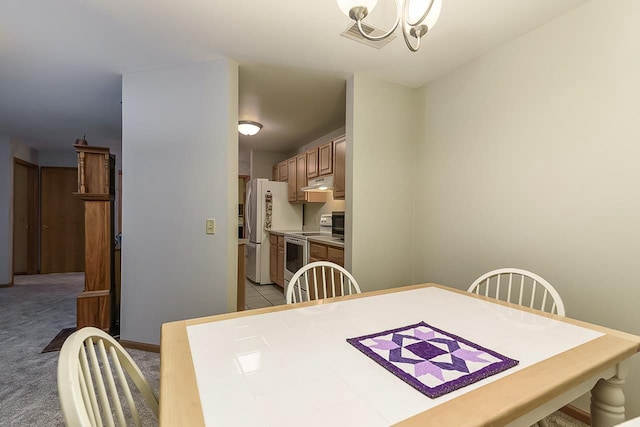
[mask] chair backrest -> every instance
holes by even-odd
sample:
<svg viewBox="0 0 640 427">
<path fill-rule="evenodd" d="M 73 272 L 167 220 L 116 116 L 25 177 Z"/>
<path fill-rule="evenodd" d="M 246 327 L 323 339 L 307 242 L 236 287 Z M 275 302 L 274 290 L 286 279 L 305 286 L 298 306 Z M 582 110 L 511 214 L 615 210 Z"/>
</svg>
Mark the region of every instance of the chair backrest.
<svg viewBox="0 0 640 427">
<path fill-rule="evenodd" d="M 58 365 L 58 391 L 66 426 L 71 427 L 127 425 L 127 420 L 131 420 L 133 425 L 140 426 L 141 420 L 126 376 L 132 380 L 149 408 L 157 418 L 158 414 L 158 398 L 131 357 L 118 342 L 102 330 L 90 326 L 75 332 L 66 340 L 61 348 Z M 117 387 L 115 377 L 118 381 Z"/>
<path fill-rule="evenodd" d="M 504 268 L 491 271 L 483 275 L 473 282 L 467 291 L 477 294 L 509 302 L 558 315 L 565 316 L 565 309 L 561 298 L 557 291 L 546 280 L 534 273 L 525 270 L 513 268 Z"/>
<path fill-rule="evenodd" d="M 317 261 L 305 265 L 295 273 L 290 281 L 286 290 L 286 298 L 287 304 L 325 298 L 329 298 L 357 293 L 361 293 L 360 288 L 355 279 L 347 270 L 337 264 L 325 261 Z"/>
</svg>

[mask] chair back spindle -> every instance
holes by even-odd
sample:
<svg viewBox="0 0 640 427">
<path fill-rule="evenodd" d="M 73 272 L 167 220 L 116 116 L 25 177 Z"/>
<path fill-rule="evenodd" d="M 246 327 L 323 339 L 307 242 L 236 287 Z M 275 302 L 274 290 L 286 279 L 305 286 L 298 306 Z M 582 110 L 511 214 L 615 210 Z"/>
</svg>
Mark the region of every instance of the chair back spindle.
<svg viewBox="0 0 640 427">
<path fill-rule="evenodd" d="M 480 277 L 469 287 L 468 291 L 476 294 L 509 302 L 522 306 L 564 316 L 565 312 L 562 300 L 555 288 L 544 279 L 534 273 L 525 270 L 512 268 L 505 268 L 488 272 Z M 519 284 L 514 286 L 518 281 L 516 276 L 520 276 Z"/>
<path fill-rule="evenodd" d="M 318 261 L 306 265 L 296 272 L 289 283 L 286 292 L 286 299 L 288 304 L 318 299 L 331 298 L 344 295 L 348 295 L 361 292 L 360 288 L 355 279 L 347 270 L 336 264 L 325 261 Z"/>
<path fill-rule="evenodd" d="M 72 427 L 81 427 L 124 426 L 128 425 L 141 426 L 142 422 L 128 379 L 134 382 L 136 390 L 157 419 L 158 413 L 158 398 L 131 357 L 117 341 L 99 329 L 88 327 L 75 332 L 65 342 L 61 350 L 58 365 L 58 387 L 61 405 L 66 425 Z"/>
</svg>

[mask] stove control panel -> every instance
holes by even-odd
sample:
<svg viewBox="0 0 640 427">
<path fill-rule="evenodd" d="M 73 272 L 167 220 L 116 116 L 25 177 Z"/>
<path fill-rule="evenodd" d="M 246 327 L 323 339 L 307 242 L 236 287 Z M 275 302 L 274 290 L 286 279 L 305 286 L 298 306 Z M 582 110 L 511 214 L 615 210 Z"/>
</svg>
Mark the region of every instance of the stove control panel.
<svg viewBox="0 0 640 427">
<path fill-rule="evenodd" d="M 320 226 L 323 227 L 331 227 L 332 225 L 332 215 L 330 214 L 322 214 L 320 220 Z"/>
</svg>

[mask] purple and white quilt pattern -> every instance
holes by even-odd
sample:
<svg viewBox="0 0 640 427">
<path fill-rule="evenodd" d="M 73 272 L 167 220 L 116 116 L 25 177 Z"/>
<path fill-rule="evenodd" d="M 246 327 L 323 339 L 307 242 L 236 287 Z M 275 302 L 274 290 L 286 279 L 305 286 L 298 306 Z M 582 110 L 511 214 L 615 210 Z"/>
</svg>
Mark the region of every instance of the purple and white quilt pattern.
<svg viewBox="0 0 640 427">
<path fill-rule="evenodd" d="M 348 342 L 382 366 L 430 398 L 435 398 L 510 368 L 518 364 L 517 360 L 511 359 L 467 340 L 429 325 L 423 321 L 419 323 L 360 337 L 347 339 Z"/>
</svg>

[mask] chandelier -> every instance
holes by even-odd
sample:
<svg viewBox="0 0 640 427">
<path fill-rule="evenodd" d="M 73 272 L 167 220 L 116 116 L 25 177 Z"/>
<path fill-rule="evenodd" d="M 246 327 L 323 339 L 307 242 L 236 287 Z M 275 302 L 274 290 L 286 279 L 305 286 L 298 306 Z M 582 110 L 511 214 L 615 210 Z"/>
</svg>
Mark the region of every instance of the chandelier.
<svg viewBox="0 0 640 427">
<path fill-rule="evenodd" d="M 377 4 L 377 0 L 337 0 L 338 6 L 344 13 L 355 21 L 359 32 L 366 39 L 373 41 L 379 41 L 385 39 L 391 35 L 397 28 L 401 24 L 402 31 L 406 45 L 412 52 L 416 52 L 420 47 L 421 36 L 423 36 L 434 27 L 439 17 L 442 5 L 442 0 L 395 0 L 397 8 L 397 14 L 395 23 L 389 31 L 379 36 L 372 36 L 365 31 L 362 26 L 362 22 Z M 415 46 L 412 42 L 411 39 L 415 39 Z"/>
</svg>

